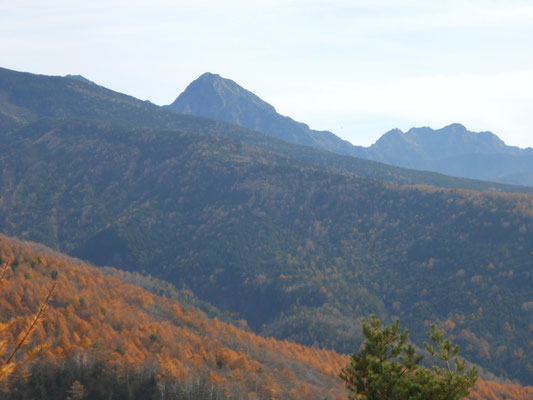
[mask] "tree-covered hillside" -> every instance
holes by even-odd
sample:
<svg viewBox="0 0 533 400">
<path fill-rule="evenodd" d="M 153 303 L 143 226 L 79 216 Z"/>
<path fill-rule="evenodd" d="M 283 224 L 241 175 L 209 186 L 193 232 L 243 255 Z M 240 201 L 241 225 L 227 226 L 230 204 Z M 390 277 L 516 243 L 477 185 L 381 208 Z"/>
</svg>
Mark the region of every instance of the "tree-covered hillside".
<svg viewBox="0 0 533 400">
<path fill-rule="evenodd" d="M 464 350 L 464 355 L 495 373 L 531 382 L 531 298 L 533 234 L 533 197 L 525 194 L 495 194 L 426 187 L 404 187 L 321 168 L 241 141 L 209 134 L 114 127 L 84 121 L 41 120 L 5 135 L 0 155 L 0 228 L 6 233 L 36 240 L 102 265 L 106 264 L 146 272 L 191 288 L 197 296 L 245 319 L 256 332 L 349 352 L 360 345 L 359 318 L 374 312 L 384 320 L 398 315 L 411 329 L 415 342 L 424 336 L 426 321 L 437 321 Z"/>
<path fill-rule="evenodd" d="M 95 400 L 104 398 L 163 400 L 167 398 L 194 399 L 312 399 L 317 398 L 346 399 L 346 393 L 338 374 L 349 358 L 331 351 L 315 349 L 284 341 L 263 338 L 206 316 L 190 305 L 152 294 L 123 280 L 132 281 L 132 275 L 107 268 L 115 277 L 105 275 L 99 270 L 38 244 L 23 242 L 0 235 L 0 319 L 3 350 L 11 351 L 27 325 L 41 305 L 50 288 L 54 288 L 43 317 L 34 326 L 30 337 L 9 364 L 13 369 L 9 377 L 2 376 L 0 398 L 7 400 L 35 398 L 54 400 L 68 397 Z M 498 398 L 520 400 L 532 398 L 533 387 L 479 380 L 469 398 L 473 400 L 492 400 Z M 153 289 L 169 290 L 169 286 L 157 281 Z M 134 280 L 148 282 L 147 278 L 135 276 Z M 0 354 L 0 367 L 7 359 Z M 27 362 L 29 353 L 35 354 L 31 362 Z"/>
<path fill-rule="evenodd" d="M 210 134 L 246 142 L 302 161 L 316 164 L 328 168 L 338 169 L 377 179 L 403 184 L 428 184 L 437 186 L 481 190 L 512 192 L 533 192 L 533 188 L 529 188 L 451 177 L 435 173 L 410 170 L 348 156 L 340 156 L 326 151 L 304 146 L 293 145 L 271 136 L 228 123 L 182 114 L 177 114 L 166 109 L 105 88 L 94 84 L 66 77 L 44 76 L 18 72 L 0 68 L 0 138 L 11 130 L 43 118 L 70 118 L 91 120 L 96 122 L 138 128 L 173 129 L 197 133 Z"/>
<path fill-rule="evenodd" d="M 337 374 L 347 358 L 332 351 L 314 349 L 292 343 L 263 338 L 214 319 L 210 319 L 196 309 L 168 299 L 150 294 L 145 290 L 104 274 L 95 268 L 53 252 L 41 245 L 20 242 L 0 235 L 0 261 L 2 276 L 0 283 L 0 337 L 3 347 L 11 351 L 51 287 L 56 284 L 44 316 L 34 327 L 30 337 L 11 362 L 15 368 L 11 376 L 1 381 L 0 398 L 9 400 L 38 398 L 44 400 L 65 399 L 75 386 L 87 395 L 73 398 L 100 399 L 162 399 L 169 398 L 192 399 L 262 399 L 275 397 L 282 399 L 308 399 L 313 396 L 341 399 L 347 397 Z M 25 354 L 41 347 L 40 354 L 30 363 L 25 363 Z M 0 355 L 0 366 L 5 360 Z"/>
</svg>

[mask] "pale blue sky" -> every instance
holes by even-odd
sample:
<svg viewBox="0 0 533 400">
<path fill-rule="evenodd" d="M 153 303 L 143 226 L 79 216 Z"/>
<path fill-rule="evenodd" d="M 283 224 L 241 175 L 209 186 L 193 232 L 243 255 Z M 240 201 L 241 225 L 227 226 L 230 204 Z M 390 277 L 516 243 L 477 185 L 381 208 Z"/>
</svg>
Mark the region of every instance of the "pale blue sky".
<svg viewBox="0 0 533 400">
<path fill-rule="evenodd" d="M 190 81 L 207 71 L 232 79 L 274 105 L 280 113 L 306 123 L 316 129 L 328 129 L 355 144 L 369 145 L 387 130 L 397 127 L 405 131 L 413 126 L 441 127 L 457 121 L 476 131 L 492 130 L 510 145 L 533 146 L 533 1 L 499 0 L 429 1 L 425 0 L 281 1 L 276 0 L 246 1 L 94 0 L 0 0 L 0 67 L 52 75 L 80 74 L 106 87 L 160 104 L 170 104 Z"/>
</svg>

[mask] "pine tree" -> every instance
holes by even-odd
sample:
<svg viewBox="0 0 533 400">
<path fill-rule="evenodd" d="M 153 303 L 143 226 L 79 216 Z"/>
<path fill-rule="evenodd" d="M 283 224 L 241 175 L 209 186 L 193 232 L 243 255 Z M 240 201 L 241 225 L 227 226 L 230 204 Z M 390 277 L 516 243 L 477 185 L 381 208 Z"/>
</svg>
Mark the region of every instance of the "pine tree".
<svg viewBox="0 0 533 400">
<path fill-rule="evenodd" d="M 349 399 L 374 400 L 456 400 L 463 399 L 474 385 L 477 378 L 477 372 L 475 368 L 465 371 L 465 363 L 458 358 L 459 347 L 443 337 L 443 333 L 433 325 L 428 335 L 435 345 L 425 344 L 426 348 L 430 354 L 444 363 L 444 367 L 434 366 L 432 370 L 420 365 L 423 356 L 417 355 L 414 347 L 408 341 L 408 330 L 401 332 L 398 319 L 392 326 L 381 327 L 381 321 L 372 315 L 370 323 L 363 321 L 362 325 L 366 341 L 362 349 L 356 354 L 351 355 L 349 364 L 341 370 L 340 377 L 344 380 L 349 393 Z"/>
</svg>

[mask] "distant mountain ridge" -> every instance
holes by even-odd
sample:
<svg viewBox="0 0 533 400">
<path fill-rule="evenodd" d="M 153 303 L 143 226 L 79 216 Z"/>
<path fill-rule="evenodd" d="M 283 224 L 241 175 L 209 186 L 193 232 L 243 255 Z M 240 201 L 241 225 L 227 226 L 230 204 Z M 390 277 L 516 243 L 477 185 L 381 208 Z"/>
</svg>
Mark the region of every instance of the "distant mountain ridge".
<svg viewBox="0 0 533 400">
<path fill-rule="evenodd" d="M 360 156 L 364 154 L 364 150 L 340 138 L 328 131 L 319 131 L 311 130 L 308 125 L 295 121 L 289 117 L 278 114 L 274 107 L 261 99 L 256 95 L 240 86 L 232 80 L 226 79 L 217 74 L 205 73 L 189 85 L 185 91 L 171 104 L 165 107 L 172 111 L 215 119 L 239 125 L 275 136 L 292 143 L 315 147 L 345 155 Z"/>
<path fill-rule="evenodd" d="M 186 131 L 191 132 L 201 132 L 235 139 L 309 163 L 353 173 L 374 179 L 403 184 L 419 184 L 486 191 L 515 192 L 532 192 L 533 188 L 496 184 L 491 182 L 473 181 L 451 177 L 431 172 L 410 170 L 359 158 L 338 156 L 333 150 L 324 151 L 319 147 L 298 146 L 238 125 L 191 115 L 179 114 L 161 107 L 83 80 L 64 77 L 39 75 L 0 68 L 0 139 L 3 134 L 43 118 L 70 118 L 90 120 L 112 125 Z"/>
<path fill-rule="evenodd" d="M 405 133 L 397 128 L 386 133 L 374 144 L 368 149 L 382 159 L 399 159 L 409 161 L 443 158 L 466 154 L 493 154 L 513 152 L 518 153 L 521 149 L 506 146 L 504 142 L 491 132 L 482 132 L 476 133 L 468 131 L 462 124 L 454 123 L 436 131 L 428 127 L 412 128 Z"/>
<path fill-rule="evenodd" d="M 533 186 L 533 148 L 522 149 L 514 146 L 507 146 L 498 136 L 491 132 L 472 132 L 468 130 L 461 124 L 455 123 L 440 129 L 434 130 L 428 127 L 412 128 L 405 133 L 397 128 L 386 133 L 374 144 L 368 148 L 367 158 L 378 161 L 398 166 L 420 170 L 434 171 L 453 176 Z"/>
<path fill-rule="evenodd" d="M 398 129 L 394 129 L 386 133 L 374 144 L 368 147 L 355 146 L 328 131 L 317 131 L 310 129 L 308 125 L 293 120 L 276 112 L 275 108 L 233 81 L 211 73 L 205 73 L 191 83 L 181 95 L 166 108 L 176 112 L 206 117 L 232 123 L 273 135 L 289 142 L 323 149 L 344 155 L 348 155 L 413 169 L 433 171 L 455 176 L 506 183 L 533 186 L 533 148 L 523 149 L 507 145 L 497 136 L 491 132 L 471 132 L 458 122 L 436 130 L 427 127 L 413 128 L 405 133 Z"/>
</svg>

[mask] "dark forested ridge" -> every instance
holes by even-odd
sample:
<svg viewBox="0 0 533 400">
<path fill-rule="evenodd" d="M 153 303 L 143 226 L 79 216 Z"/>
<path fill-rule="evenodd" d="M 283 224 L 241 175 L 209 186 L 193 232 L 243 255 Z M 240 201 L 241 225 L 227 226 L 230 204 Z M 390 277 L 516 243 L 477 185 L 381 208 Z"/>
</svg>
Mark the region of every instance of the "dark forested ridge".
<svg viewBox="0 0 533 400">
<path fill-rule="evenodd" d="M 70 84 L 101 92 L 113 99 L 95 111 L 96 100 L 87 100 L 92 112 L 72 120 L 77 111 L 51 113 L 54 118 L 23 117 L 29 100 L 14 102 L 15 87 L 4 100 L 2 111 L 14 121 L 11 128 L 1 131 L 0 164 L 0 230 L 9 234 L 37 241 L 101 265 L 110 265 L 148 273 L 192 289 L 197 296 L 241 317 L 257 332 L 348 352 L 360 345 L 359 318 L 374 313 L 386 320 L 398 315 L 410 329 L 416 342 L 425 336 L 425 321 L 436 321 L 462 346 L 464 355 L 495 373 L 532 383 L 530 330 L 533 323 L 531 300 L 533 231 L 533 197 L 528 194 L 489 193 L 422 186 L 400 186 L 352 174 L 349 168 L 323 168 L 332 162 L 369 169 L 383 165 L 288 144 L 242 128 L 193 117 L 184 117 L 185 128 L 171 125 L 183 117 L 122 95 L 68 78 L 69 85 L 57 78 L 65 93 L 50 95 L 49 102 L 64 98 Z M 169 121 L 165 130 L 144 125 L 136 127 L 118 114 L 105 120 L 110 107 L 140 110 L 155 120 Z M 406 171 L 384 168 L 376 174 L 399 176 Z M 92 121 L 100 114 L 104 123 Z"/>
</svg>

